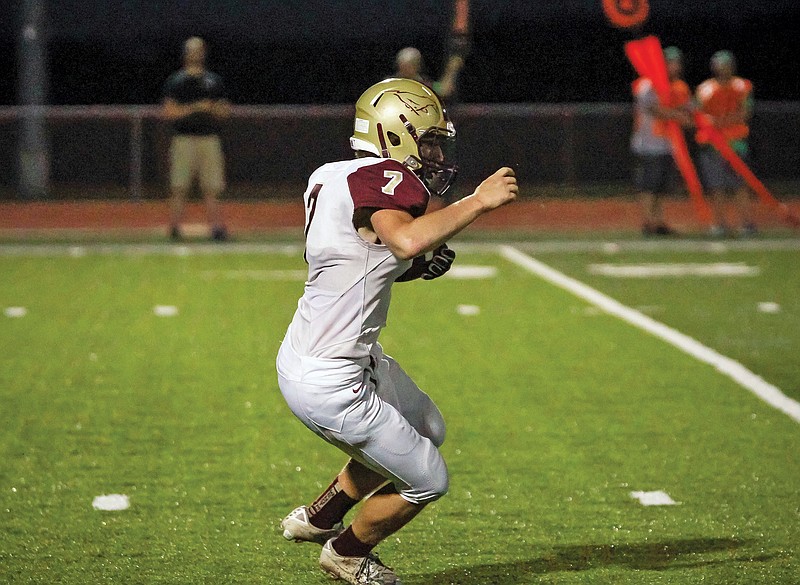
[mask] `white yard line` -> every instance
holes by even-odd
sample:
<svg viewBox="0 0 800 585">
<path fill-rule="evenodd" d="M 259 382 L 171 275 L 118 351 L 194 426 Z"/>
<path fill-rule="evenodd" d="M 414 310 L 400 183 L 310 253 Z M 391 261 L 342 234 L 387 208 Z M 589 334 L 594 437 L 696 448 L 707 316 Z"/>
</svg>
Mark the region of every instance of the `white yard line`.
<svg viewBox="0 0 800 585">
<path fill-rule="evenodd" d="M 200 272 L 201 276 L 210 279 L 214 279 L 219 278 L 229 280 L 272 281 L 305 281 L 308 276 L 307 270 L 269 270 L 241 269 L 239 270 L 207 270 Z"/>
<path fill-rule="evenodd" d="M 769 383 L 736 361 L 721 354 L 690 337 L 624 305 L 587 285 L 558 271 L 511 246 L 502 245 L 499 249 L 502 257 L 547 281 L 598 307 L 607 313 L 617 317 L 626 322 L 663 340 L 702 362 L 711 365 L 721 372 L 771 406 L 783 412 L 796 421 L 800 423 L 800 403 L 782 393 L 779 388 Z"/>
</svg>

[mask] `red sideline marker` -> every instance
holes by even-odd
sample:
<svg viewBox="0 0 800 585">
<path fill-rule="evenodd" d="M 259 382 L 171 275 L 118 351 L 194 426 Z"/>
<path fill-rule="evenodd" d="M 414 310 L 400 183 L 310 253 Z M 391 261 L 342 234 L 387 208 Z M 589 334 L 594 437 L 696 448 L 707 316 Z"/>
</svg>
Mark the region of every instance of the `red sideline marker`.
<svg viewBox="0 0 800 585">
<path fill-rule="evenodd" d="M 625 46 L 625 52 L 633 66 L 639 75 L 650 79 L 657 94 L 662 104 L 670 104 L 671 89 L 662 47 L 659 39 L 653 35 L 644 38 L 627 42 Z M 683 131 L 676 121 L 668 121 L 666 125 L 668 138 L 671 142 L 673 158 L 686 184 L 692 200 L 695 212 L 700 221 L 708 225 L 712 223 L 712 211 L 703 195 L 703 189 L 690 156 Z"/>
</svg>

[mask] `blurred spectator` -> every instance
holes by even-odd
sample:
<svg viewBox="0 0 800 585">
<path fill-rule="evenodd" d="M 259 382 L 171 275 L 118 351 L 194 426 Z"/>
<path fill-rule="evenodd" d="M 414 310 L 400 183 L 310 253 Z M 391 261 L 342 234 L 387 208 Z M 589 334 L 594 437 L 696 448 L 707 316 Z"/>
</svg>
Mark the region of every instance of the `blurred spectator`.
<svg viewBox="0 0 800 585">
<path fill-rule="evenodd" d="M 170 237 L 174 240 L 181 240 L 180 224 L 189 190 L 196 177 L 206 205 L 213 240 L 225 241 L 229 235 L 222 220 L 218 199 L 225 186 L 225 167 L 219 134 L 222 120 L 230 115 L 230 104 L 225 98 L 223 82 L 219 76 L 207 70 L 205 66 L 206 50 L 205 42 L 196 36 L 185 41 L 183 56 L 183 68 L 169 77 L 164 86 L 163 113 L 172 124 L 173 135 L 170 148 Z"/>
<path fill-rule="evenodd" d="M 413 47 L 406 47 L 398 52 L 396 56 L 396 70 L 393 77 L 412 79 L 420 82 L 432 89 L 442 100 L 446 101 L 454 96 L 457 88 L 457 78 L 464 64 L 464 58 L 458 54 L 450 54 L 442 77 L 437 81 L 433 81 L 423 74 L 424 66 L 422 56 L 419 50 Z"/>
<path fill-rule="evenodd" d="M 733 54 L 728 51 L 719 51 L 711 57 L 710 66 L 714 77 L 702 83 L 696 90 L 696 97 L 700 110 L 707 115 L 715 126 L 726 138 L 733 149 L 745 162 L 749 162 L 749 149 L 747 141 L 753 104 L 751 81 L 735 76 L 736 64 Z M 756 233 L 751 204 L 751 195 L 743 180 L 711 145 L 706 131 L 698 130 L 696 140 L 702 146 L 700 154 L 700 168 L 705 188 L 709 189 L 715 224 L 710 232 L 715 236 L 723 236 L 729 233 L 725 210 L 727 192 L 733 192 L 740 235 L 750 236 Z"/>
<path fill-rule="evenodd" d="M 641 206 L 644 235 L 671 235 L 675 233 L 664 220 L 661 196 L 672 189 L 676 171 L 672 155 L 672 145 L 667 136 L 667 121 L 675 121 L 684 126 L 691 125 L 690 108 L 691 92 L 688 86 L 682 79 L 683 59 L 681 51 L 676 47 L 667 47 L 664 52 L 671 89 L 670 102 L 665 104 L 661 103 L 650 79 L 641 77 L 635 81 L 632 87 L 635 103 L 634 129 L 631 140 L 631 148 L 636 157 L 636 163 L 634 180 Z"/>
</svg>

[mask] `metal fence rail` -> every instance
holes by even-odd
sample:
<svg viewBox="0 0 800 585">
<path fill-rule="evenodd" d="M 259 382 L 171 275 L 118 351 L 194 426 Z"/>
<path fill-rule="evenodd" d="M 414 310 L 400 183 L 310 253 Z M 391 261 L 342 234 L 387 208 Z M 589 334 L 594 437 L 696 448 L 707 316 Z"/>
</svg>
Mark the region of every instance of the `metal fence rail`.
<svg viewBox="0 0 800 585">
<path fill-rule="evenodd" d="M 630 103 L 575 103 L 567 104 L 459 104 L 450 111 L 459 133 L 458 158 L 465 184 L 481 179 L 502 165 L 514 166 L 522 181 L 529 184 L 560 184 L 574 186 L 628 180 L 632 160 L 627 147 L 632 119 Z M 17 150 L 23 118 L 36 116 L 43 120 L 49 137 L 50 198 L 90 196 L 144 198 L 165 196 L 169 131 L 157 105 L 126 106 L 40 106 L 0 107 L 0 198 L 15 198 L 18 178 Z M 342 105 L 274 105 L 266 106 L 235 106 L 223 132 L 231 197 L 276 197 L 275 184 L 302 184 L 316 167 L 326 162 L 350 157 L 348 139 L 352 130 L 353 107 Z M 755 170 L 766 180 L 800 180 L 800 102 L 757 102 L 751 139 Z"/>
</svg>

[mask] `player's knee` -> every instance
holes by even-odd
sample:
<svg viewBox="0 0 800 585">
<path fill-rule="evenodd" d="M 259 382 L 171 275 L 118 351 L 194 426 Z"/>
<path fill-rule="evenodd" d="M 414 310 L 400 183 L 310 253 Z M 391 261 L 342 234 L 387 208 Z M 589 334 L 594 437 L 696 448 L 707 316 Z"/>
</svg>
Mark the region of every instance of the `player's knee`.
<svg viewBox="0 0 800 585">
<path fill-rule="evenodd" d="M 446 464 L 438 451 L 429 443 L 431 447 L 430 455 L 420 469 L 416 481 L 406 489 L 400 490 L 400 494 L 411 503 L 428 503 L 437 500 L 446 494 L 449 488 L 449 475 Z"/>
<path fill-rule="evenodd" d="M 437 500 L 446 495 L 449 489 L 449 476 L 445 474 L 439 477 L 423 486 L 399 490 L 400 495 L 409 502 L 417 504 L 426 504 Z"/>
<path fill-rule="evenodd" d="M 449 475 L 445 466 L 443 473 L 441 473 L 436 476 L 431 484 L 430 491 L 430 499 L 427 501 L 434 501 L 444 496 L 449 490 Z"/>
</svg>

